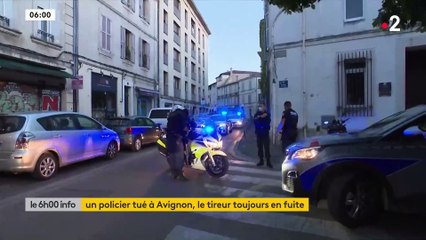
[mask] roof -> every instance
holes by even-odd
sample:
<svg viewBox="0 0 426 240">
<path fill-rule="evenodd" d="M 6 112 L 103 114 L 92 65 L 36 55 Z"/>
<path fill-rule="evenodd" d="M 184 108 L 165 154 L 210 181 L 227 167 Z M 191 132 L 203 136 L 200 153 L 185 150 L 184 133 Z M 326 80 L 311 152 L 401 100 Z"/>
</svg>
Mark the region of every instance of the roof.
<svg viewBox="0 0 426 240">
<path fill-rule="evenodd" d="M 204 27 L 206 31 L 209 34 L 207 35 L 211 35 L 210 29 L 208 28 L 207 24 L 199 11 L 195 4 L 193 0 L 188 0 L 188 2 L 191 7 L 194 11 L 197 17 L 201 23 Z"/>
<path fill-rule="evenodd" d="M 259 77 L 262 75 L 258 72 L 248 71 L 242 71 L 234 70 L 236 71 L 232 71 L 233 77 L 230 76 L 222 81 L 218 82 L 218 83 L 217 87 L 221 87 L 233 84 L 238 84 L 240 81 L 248 79 L 255 77 Z M 248 74 L 249 76 L 241 78 L 237 78 L 234 76 L 239 74 Z M 220 76 L 225 74 L 227 73 L 222 73 Z M 229 73 L 231 72 L 226 72 Z"/>
<path fill-rule="evenodd" d="M 213 86 L 217 84 L 217 82 L 214 82 L 208 85 L 209 87 Z"/>
<path fill-rule="evenodd" d="M 235 74 L 261 74 L 258 72 L 250 71 L 236 70 L 232 70 L 232 73 Z M 220 78 L 223 75 L 230 75 L 231 71 L 227 71 L 227 72 L 222 73 L 216 78 Z"/>
</svg>

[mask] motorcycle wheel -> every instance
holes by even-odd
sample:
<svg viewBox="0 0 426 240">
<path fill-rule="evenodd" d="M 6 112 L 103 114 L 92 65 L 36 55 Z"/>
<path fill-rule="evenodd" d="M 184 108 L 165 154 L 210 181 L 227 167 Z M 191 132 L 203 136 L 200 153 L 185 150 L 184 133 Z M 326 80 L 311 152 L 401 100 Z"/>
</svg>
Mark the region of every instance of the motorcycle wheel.
<svg viewBox="0 0 426 240">
<path fill-rule="evenodd" d="M 219 155 L 215 155 L 214 154 L 213 159 L 215 162 L 215 166 L 214 166 L 209 162 L 207 163 L 206 170 L 209 175 L 216 178 L 219 178 L 225 175 L 227 172 L 229 168 L 229 162 L 227 157 Z"/>
</svg>

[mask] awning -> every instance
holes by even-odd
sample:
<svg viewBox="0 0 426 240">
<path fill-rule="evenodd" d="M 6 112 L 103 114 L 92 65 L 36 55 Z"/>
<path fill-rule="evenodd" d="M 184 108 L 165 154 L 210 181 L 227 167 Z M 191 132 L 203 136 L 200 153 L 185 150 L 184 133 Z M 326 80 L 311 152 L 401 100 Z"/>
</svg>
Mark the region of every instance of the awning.
<svg viewBox="0 0 426 240">
<path fill-rule="evenodd" d="M 11 60 L 7 59 L 0 59 L 0 68 L 10 69 L 11 70 L 15 70 L 32 73 L 57 77 L 62 78 L 70 78 L 73 76 L 68 73 L 64 71 L 57 69 L 49 68 L 48 66 L 44 67 L 42 66 L 29 63 L 25 63 Z"/>
<path fill-rule="evenodd" d="M 137 90 L 141 93 L 145 95 L 154 96 L 159 95 L 159 92 L 154 90 L 142 88 L 140 87 L 136 87 Z"/>
</svg>

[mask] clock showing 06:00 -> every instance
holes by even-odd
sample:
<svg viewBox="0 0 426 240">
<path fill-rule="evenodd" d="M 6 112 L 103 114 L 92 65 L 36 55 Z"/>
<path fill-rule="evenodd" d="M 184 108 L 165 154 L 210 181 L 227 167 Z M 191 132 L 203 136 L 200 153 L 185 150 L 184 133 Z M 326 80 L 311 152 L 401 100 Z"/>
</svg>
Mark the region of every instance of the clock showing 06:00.
<svg viewBox="0 0 426 240">
<path fill-rule="evenodd" d="M 55 9 L 42 9 L 38 8 L 40 9 L 26 9 L 25 12 L 25 20 L 28 21 L 55 21 Z"/>
</svg>

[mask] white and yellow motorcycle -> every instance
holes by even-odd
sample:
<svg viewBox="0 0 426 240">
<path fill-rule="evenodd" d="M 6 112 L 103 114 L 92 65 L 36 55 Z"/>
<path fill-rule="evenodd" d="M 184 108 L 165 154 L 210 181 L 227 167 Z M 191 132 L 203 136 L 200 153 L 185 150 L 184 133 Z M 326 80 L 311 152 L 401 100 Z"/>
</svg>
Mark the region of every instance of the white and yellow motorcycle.
<svg viewBox="0 0 426 240">
<path fill-rule="evenodd" d="M 185 148 L 185 165 L 190 166 L 195 169 L 206 171 L 211 177 L 219 178 L 225 175 L 228 171 L 229 167 L 229 163 L 227 155 L 221 150 L 222 146 L 222 138 L 219 134 L 217 138 L 216 138 L 209 134 L 201 133 L 201 131 L 197 131 L 197 133 L 191 132 L 193 133 L 189 135 L 195 135 L 195 137 L 190 138 L 189 148 Z M 166 133 L 161 138 L 157 140 L 157 144 L 160 154 L 167 158 L 168 156 L 166 145 Z"/>
</svg>

